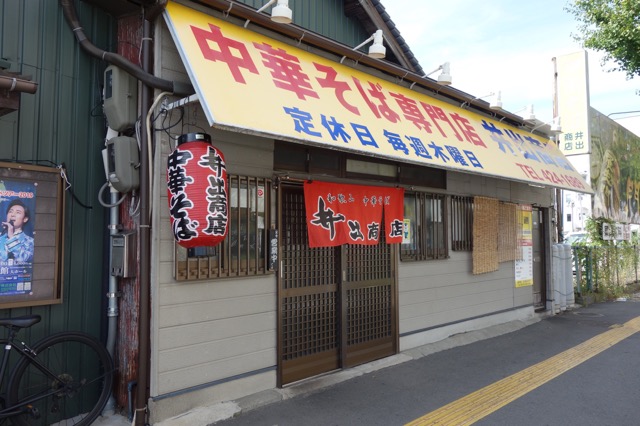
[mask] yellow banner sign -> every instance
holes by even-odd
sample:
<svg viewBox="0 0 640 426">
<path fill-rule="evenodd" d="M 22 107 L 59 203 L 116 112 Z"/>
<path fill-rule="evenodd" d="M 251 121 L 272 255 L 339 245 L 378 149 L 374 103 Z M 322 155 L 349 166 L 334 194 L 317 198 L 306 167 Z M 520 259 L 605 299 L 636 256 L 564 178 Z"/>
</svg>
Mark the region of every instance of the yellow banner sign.
<svg viewBox="0 0 640 426">
<path fill-rule="evenodd" d="M 170 2 L 166 7 L 165 18 L 211 125 L 219 128 L 246 131 L 271 137 L 390 159 L 469 173 L 476 173 L 545 186 L 551 186 L 592 193 L 591 189 L 555 145 L 528 132 L 479 115 L 314 54 L 184 6 Z"/>
</svg>

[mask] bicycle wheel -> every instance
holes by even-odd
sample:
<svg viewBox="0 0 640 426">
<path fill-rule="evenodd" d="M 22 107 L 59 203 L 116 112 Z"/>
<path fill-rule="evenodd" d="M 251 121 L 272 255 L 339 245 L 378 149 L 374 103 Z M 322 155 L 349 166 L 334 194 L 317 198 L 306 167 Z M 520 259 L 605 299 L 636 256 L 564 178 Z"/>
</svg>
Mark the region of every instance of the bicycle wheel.
<svg viewBox="0 0 640 426">
<path fill-rule="evenodd" d="M 89 335 L 77 332 L 63 332 L 47 337 L 35 345 L 36 359 L 40 366 L 24 357 L 16 366 L 10 377 L 7 395 L 7 406 L 15 406 L 20 404 L 30 407 L 26 413 L 11 419 L 14 425 L 75 425 L 88 426 L 99 416 L 111 393 L 113 378 L 113 364 L 109 354 L 102 344 Z M 45 374 L 46 369 L 53 374 Z"/>
<path fill-rule="evenodd" d="M 6 339 L 0 339 L 0 349 L 4 349 L 9 340 Z M 0 394 L 0 408 L 2 411 L 5 407 L 5 401 L 4 397 Z M 0 426 L 5 425 L 8 420 L 8 418 L 1 415 L 0 416 Z M 7 368 L 9 369 L 10 368 L 10 364 L 8 364 Z M 4 356 L 8 355 L 5 351 Z M 0 354 L 0 359 L 2 356 L 2 354 Z"/>
</svg>

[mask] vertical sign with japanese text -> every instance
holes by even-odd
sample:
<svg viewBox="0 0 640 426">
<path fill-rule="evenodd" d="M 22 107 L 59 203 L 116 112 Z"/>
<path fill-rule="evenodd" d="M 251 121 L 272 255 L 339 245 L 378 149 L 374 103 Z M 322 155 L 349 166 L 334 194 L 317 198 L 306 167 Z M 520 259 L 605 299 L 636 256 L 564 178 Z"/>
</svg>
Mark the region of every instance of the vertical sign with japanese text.
<svg viewBox="0 0 640 426">
<path fill-rule="evenodd" d="M 268 271 L 278 271 L 278 229 L 269 229 L 268 235 L 269 241 Z"/>
<path fill-rule="evenodd" d="M 589 99 L 588 63 L 586 51 L 582 51 L 555 57 L 556 69 L 558 114 L 562 121 L 563 132 L 559 135 L 559 148 L 566 155 L 587 154 L 590 150 Z"/>
</svg>

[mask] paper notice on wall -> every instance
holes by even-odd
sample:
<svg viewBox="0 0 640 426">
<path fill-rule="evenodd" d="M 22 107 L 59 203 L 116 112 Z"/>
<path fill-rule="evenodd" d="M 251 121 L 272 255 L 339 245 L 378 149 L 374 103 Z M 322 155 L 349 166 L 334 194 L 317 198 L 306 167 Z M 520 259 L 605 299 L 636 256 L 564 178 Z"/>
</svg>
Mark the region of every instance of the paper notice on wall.
<svg viewBox="0 0 640 426">
<path fill-rule="evenodd" d="M 515 261 L 515 286 L 516 288 L 534 285 L 533 284 L 533 248 L 532 231 L 533 227 L 532 220 L 532 207 L 529 205 L 521 205 L 519 215 L 519 226 L 521 235 L 520 242 L 520 248 L 522 254 L 521 259 Z"/>
</svg>

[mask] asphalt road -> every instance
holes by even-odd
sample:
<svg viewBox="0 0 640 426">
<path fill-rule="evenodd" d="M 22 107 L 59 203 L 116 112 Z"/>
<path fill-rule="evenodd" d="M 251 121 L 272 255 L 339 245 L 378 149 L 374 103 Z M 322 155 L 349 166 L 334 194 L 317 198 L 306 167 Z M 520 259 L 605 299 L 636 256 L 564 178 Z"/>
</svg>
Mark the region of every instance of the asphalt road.
<svg viewBox="0 0 640 426">
<path fill-rule="evenodd" d="M 316 392 L 268 405 L 214 424 L 223 426 L 255 425 L 281 426 L 378 425 L 432 424 L 449 425 L 457 424 L 537 426 L 548 425 L 640 426 L 638 410 L 640 403 L 640 319 L 640 299 L 636 298 L 628 301 L 599 303 L 544 319 L 514 332 L 443 351 L 357 377 Z M 450 406 L 458 407 L 458 414 L 446 414 L 438 424 L 425 415 Z"/>
</svg>

